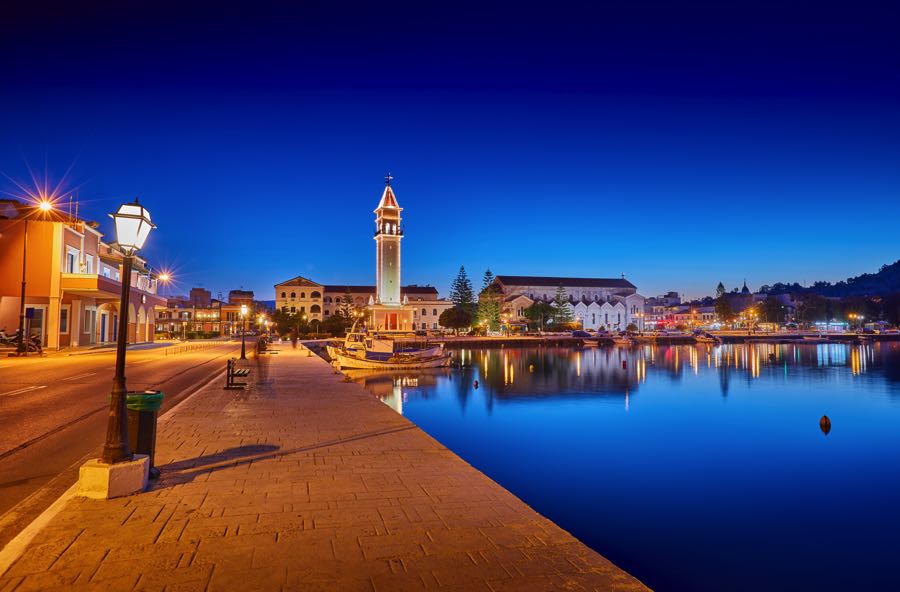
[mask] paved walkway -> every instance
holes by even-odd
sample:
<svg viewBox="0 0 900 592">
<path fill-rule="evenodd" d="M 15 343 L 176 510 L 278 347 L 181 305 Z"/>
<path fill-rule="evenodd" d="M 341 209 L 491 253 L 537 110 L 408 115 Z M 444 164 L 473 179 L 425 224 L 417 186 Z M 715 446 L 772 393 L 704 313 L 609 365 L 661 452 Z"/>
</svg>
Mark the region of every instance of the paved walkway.
<svg viewBox="0 0 900 592">
<path fill-rule="evenodd" d="M 638 582 L 529 507 L 358 386 L 341 380 L 324 361 L 288 347 L 277 354 L 248 361 L 254 385 L 248 391 L 223 391 L 218 382 L 195 395 L 160 422 L 157 459 L 163 475 L 149 492 L 106 502 L 72 498 L 0 579 L 0 592 L 55 589 L 224 590 L 647 590 Z"/>
</svg>

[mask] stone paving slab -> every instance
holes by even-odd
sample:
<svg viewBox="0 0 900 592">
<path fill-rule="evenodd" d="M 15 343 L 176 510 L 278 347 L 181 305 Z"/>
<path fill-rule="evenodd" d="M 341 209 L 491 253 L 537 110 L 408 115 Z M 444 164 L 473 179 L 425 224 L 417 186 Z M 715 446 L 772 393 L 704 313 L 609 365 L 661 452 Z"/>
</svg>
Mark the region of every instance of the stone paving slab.
<svg viewBox="0 0 900 592">
<path fill-rule="evenodd" d="M 225 392 L 218 383 L 208 386 L 159 423 L 157 461 L 163 476 L 150 490 L 139 495 L 106 501 L 73 498 L 0 578 L 0 592 L 59 589 L 80 590 L 440 590 L 526 591 L 531 590 L 647 590 L 642 584 L 542 516 L 354 383 L 344 382 L 327 363 L 301 350 L 283 349 L 278 354 L 249 361 L 251 389 Z"/>
</svg>

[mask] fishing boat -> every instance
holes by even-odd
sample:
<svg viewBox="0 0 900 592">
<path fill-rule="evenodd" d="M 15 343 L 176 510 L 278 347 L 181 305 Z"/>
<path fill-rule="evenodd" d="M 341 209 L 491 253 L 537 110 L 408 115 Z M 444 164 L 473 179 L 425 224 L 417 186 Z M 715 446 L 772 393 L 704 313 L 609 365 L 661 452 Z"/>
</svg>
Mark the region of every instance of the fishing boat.
<svg viewBox="0 0 900 592">
<path fill-rule="evenodd" d="M 613 336 L 612 341 L 613 345 L 623 347 L 627 347 L 633 345 L 633 341 L 630 337 L 623 335 L 618 336 Z"/>
<path fill-rule="evenodd" d="M 408 353 L 395 353 L 386 358 L 382 358 L 372 352 L 359 352 L 352 353 L 337 351 L 333 361 L 339 369 L 346 369 L 401 370 L 411 370 L 429 368 L 436 368 L 449 366 L 451 362 L 451 354 L 447 353 L 425 358 Z"/>
<path fill-rule="evenodd" d="M 424 348 L 411 347 L 401 339 L 391 336 L 377 336 L 360 329 L 359 331 L 355 323 L 343 340 L 334 341 L 326 345 L 326 350 L 331 360 L 339 362 L 341 367 L 350 368 L 382 369 L 399 368 L 397 369 L 438 367 L 449 364 L 450 356 L 445 355 L 442 344 Z M 422 364 L 412 366 L 418 361 Z M 440 363 L 446 359 L 446 364 Z"/>
<path fill-rule="evenodd" d="M 720 338 L 709 333 L 699 332 L 693 335 L 695 343 L 718 344 L 722 342 Z"/>
</svg>

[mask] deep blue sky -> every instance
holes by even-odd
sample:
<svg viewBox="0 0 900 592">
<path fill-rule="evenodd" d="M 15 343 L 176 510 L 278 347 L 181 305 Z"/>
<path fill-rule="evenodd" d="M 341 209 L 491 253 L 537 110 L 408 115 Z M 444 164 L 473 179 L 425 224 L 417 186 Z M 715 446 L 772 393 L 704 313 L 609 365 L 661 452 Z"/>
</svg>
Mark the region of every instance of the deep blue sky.
<svg viewBox="0 0 900 592">
<path fill-rule="evenodd" d="M 32 1 L 0 14 L 0 170 L 16 179 L 28 179 L 28 166 L 56 181 L 71 167 L 66 187 L 78 189 L 83 215 L 101 220 L 123 200 L 139 194 L 159 225 L 145 252 L 153 264 L 175 268 L 182 291 L 199 284 L 216 292 L 244 286 L 269 299 L 275 282 L 301 274 L 326 283 L 374 283 L 373 214 L 388 169 L 405 215 L 403 282 L 433 283 L 444 293 L 461 263 L 478 283 L 486 266 L 496 273 L 629 277 L 647 296 L 672 289 L 692 295 L 710 294 L 720 279 L 728 285 L 843 279 L 900 258 L 896 224 L 900 210 L 900 49 L 891 2 L 600 2 L 491 5 L 484 3 L 287 3 L 282 7 L 192 3 L 191 9 L 163 3 L 91 3 L 91 7 L 52 8 Z"/>
</svg>

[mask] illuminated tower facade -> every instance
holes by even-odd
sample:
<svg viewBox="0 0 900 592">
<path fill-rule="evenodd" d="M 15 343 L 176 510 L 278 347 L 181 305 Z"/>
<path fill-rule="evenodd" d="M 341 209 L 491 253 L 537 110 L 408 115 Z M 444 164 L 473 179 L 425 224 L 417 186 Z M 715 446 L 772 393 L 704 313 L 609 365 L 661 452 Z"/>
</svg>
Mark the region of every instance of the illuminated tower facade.
<svg viewBox="0 0 900 592">
<path fill-rule="evenodd" d="M 386 331 L 407 332 L 413 329 L 414 309 L 402 300 L 401 287 L 401 242 L 403 235 L 401 227 L 401 210 L 391 186 L 392 177 L 389 173 L 385 178 L 385 187 L 378 206 L 374 212 L 376 216 L 375 240 L 376 244 L 376 292 L 374 301 L 370 307 L 373 327 L 376 331 Z"/>
<path fill-rule="evenodd" d="M 374 212 L 376 216 L 376 228 L 375 232 L 376 250 L 376 304 L 388 306 L 401 306 L 400 256 L 401 242 L 403 234 L 400 226 L 402 208 L 400 208 L 390 184 L 392 178 L 389 173 L 385 178 L 385 187 L 378 206 Z"/>
</svg>

